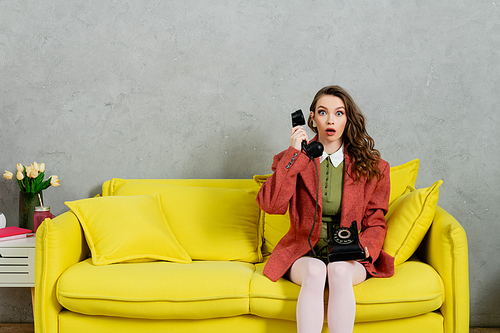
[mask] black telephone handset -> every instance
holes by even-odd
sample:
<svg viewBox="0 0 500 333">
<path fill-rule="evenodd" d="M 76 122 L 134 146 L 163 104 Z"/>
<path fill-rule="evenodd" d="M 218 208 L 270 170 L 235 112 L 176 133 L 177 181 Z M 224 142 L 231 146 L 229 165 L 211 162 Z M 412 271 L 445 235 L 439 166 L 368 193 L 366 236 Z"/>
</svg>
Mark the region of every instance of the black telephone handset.
<svg viewBox="0 0 500 333">
<path fill-rule="evenodd" d="M 302 142 L 302 148 L 309 158 L 313 159 L 319 157 L 323 154 L 324 147 L 321 143 L 317 141 L 313 141 L 308 145 L 305 139 Z M 306 124 L 305 119 L 303 113 L 301 109 L 299 109 L 291 114 L 292 120 L 292 128 L 298 126 L 302 126 Z"/>
<path fill-rule="evenodd" d="M 314 162 L 316 173 L 317 178 L 316 195 L 316 203 L 315 208 L 314 219 L 312 227 L 308 237 L 308 242 L 312 253 L 314 257 L 318 257 L 311 243 L 311 237 L 316 224 L 317 215 L 319 203 L 319 193 L 320 181 L 318 167 L 315 158 L 322 156 L 324 149 L 323 145 L 317 141 L 313 141 L 308 145 L 305 139 L 301 142 L 302 149 L 310 159 Z M 298 126 L 302 126 L 306 124 L 301 108 L 291 114 L 292 120 L 292 128 Z"/>
</svg>

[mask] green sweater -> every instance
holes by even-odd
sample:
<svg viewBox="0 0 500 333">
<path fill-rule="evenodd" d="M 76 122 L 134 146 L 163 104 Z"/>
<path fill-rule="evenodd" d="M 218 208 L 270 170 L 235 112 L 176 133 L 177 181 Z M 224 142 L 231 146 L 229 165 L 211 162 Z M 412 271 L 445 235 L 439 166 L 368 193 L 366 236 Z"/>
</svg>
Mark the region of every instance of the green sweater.
<svg viewBox="0 0 500 333">
<path fill-rule="evenodd" d="M 340 217 L 342 197 L 344 176 L 344 160 L 336 168 L 331 162 L 329 158 L 327 158 L 320 164 L 321 176 L 322 206 L 322 215 L 323 213 L 321 232 L 319 241 L 314 250 L 324 249 L 322 255 L 328 254 L 328 248 L 326 247 L 328 238 L 327 229 L 327 223 L 333 222 L 338 228 L 340 225 Z"/>
</svg>

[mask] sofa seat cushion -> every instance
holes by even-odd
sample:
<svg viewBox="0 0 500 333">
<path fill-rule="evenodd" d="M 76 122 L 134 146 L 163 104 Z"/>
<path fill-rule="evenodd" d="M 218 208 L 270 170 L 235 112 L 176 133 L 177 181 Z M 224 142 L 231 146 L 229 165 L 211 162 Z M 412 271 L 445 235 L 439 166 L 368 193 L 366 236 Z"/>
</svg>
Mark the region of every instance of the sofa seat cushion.
<svg viewBox="0 0 500 333">
<path fill-rule="evenodd" d="M 361 284 L 354 287 L 357 306 L 356 322 L 364 322 L 388 320 L 416 316 L 436 310 L 443 304 L 445 292 L 443 283 L 440 277 L 432 267 L 419 261 L 408 261 L 395 268 L 395 276 L 388 278 L 371 278 Z M 300 287 L 283 278 L 274 283 L 262 274 L 264 264 L 258 264 L 252 280 L 250 292 L 250 313 L 263 317 L 290 320 L 296 320 L 295 310 Z"/>
<path fill-rule="evenodd" d="M 152 319 L 201 319 L 236 316 L 249 313 L 249 289 L 250 281 L 255 269 L 254 264 L 225 261 L 195 261 L 189 264 L 167 262 L 125 263 L 103 266 L 93 266 L 91 260 L 87 259 L 71 267 L 64 272 L 58 281 L 57 294 L 59 303 L 68 310 L 83 314 Z"/>
</svg>

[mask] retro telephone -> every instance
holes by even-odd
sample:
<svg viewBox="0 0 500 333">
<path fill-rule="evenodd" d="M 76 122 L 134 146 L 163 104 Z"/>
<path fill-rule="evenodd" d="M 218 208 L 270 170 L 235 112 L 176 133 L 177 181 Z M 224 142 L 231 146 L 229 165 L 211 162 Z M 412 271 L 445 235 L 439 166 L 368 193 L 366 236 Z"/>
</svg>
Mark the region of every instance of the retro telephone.
<svg viewBox="0 0 500 333">
<path fill-rule="evenodd" d="M 361 260 L 365 259 L 365 252 L 359 244 L 358 230 L 356 221 L 352 221 L 350 228 L 345 228 L 335 229 L 332 224 L 328 224 L 328 232 L 331 248 L 328 258 L 330 262 L 338 261 Z"/>
<path fill-rule="evenodd" d="M 306 140 L 302 140 L 302 150 L 312 159 L 319 157 L 323 154 L 324 147 L 321 143 L 317 141 L 313 141 L 309 144 L 307 144 Z M 303 113 L 301 109 L 299 109 L 291 114 L 292 120 L 292 128 L 298 126 L 302 126 L 306 124 L 305 119 Z"/>
</svg>

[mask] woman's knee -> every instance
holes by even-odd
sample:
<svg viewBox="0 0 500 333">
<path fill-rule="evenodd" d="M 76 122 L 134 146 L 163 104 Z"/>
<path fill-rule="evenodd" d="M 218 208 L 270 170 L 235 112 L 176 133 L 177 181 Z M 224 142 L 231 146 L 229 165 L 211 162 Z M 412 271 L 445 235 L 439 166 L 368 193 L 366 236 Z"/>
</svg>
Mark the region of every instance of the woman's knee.
<svg viewBox="0 0 500 333">
<path fill-rule="evenodd" d="M 352 279 L 352 268 L 349 262 L 330 262 L 327 268 L 329 280 L 330 279 L 351 281 Z"/>
<path fill-rule="evenodd" d="M 324 283 L 326 279 L 327 273 L 327 269 L 325 264 L 320 260 L 313 258 L 309 258 L 305 257 L 299 259 L 292 268 L 291 276 L 293 281 L 302 285 L 304 283 L 310 281 L 316 283 Z"/>
<path fill-rule="evenodd" d="M 326 266 L 322 261 L 318 260 L 311 260 L 307 262 L 306 269 L 306 276 L 316 279 L 325 279 L 327 274 L 327 270 Z"/>
<path fill-rule="evenodd" d="M 351 283 L 354 285 L 358 284 L 362 282 L 366 279 L 366 271 L 363 265 L 357 262 L 351 261 L 346 262 L 333 262 L 329 264 L 327 268 L 328 272 L 328 277 L 329 281 L 343 281 L 347 283 Z"/>
</svg>

